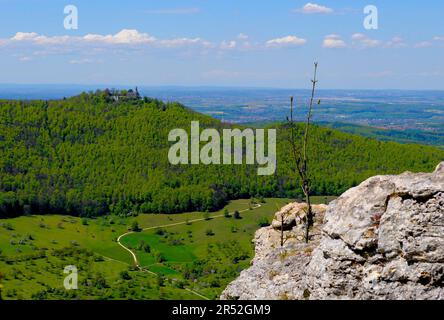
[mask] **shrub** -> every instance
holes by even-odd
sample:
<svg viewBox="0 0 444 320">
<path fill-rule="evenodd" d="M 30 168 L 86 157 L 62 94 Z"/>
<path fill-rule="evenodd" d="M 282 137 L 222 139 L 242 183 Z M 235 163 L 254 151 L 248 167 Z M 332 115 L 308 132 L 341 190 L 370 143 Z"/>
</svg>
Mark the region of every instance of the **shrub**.
<svg viewBox="0 0 444 320">
<path fill-rule="evenodd" d="M 161 263 L 166 262 L 167 260 L 165 256 L 160 252 L 158 252 L 155 254 L 155 258 L 156 262 Z"/>
<path fill-rule="evenodd" d="M 233 215 L 234 219 L 241 219 L 240 212 L 237 210 L 236 210 Z"/>
<path fill-rule="evenodd" d="M 216 279 L 212 279 L 214 280 L 211 280 L 210 285 L 211 288 L 217 288 L 221 287 L 221 286 L 220 282 Z"/>
<path fill-rule="evenodd" d="M 258 223 L 259 227 L 266 227 L 270 225 L 270 224 L 269 220 L 265 217 L 263 217 L 259 219 Z"/>
<path fill-rule="evenodd" d="M 138 232 L 142 231 L 142 230 L 139 225 L 137 221 L 133 221 L 131 226 L 131 230 L 135 232 Z"/>
<path fill-rule="evenodd" d="M 225 208 L 224 213 L 224 217 L 226 218 L 230 218 L 231 217 L 227 208 L 226 210 Z"/>
<path fill-rule="evenodd" d="M 165 279 L 163 276 L 158 275 L 157 279 L 157 283 L 159 287 L 163 287 L 165 284 L 164 285 Z"/>
<path fill-rule="evenodd" d="M 132 279 L 128 272 L 129 271 L 121 271 L 119 275 L 122 280 L 130 280 Z"/>
<path fill-rule="evenodd" d="M 145 246 L 145 242 L 144 240 L 140 240 L 137 246 L 137 250 L 143 250 L 144 244 Z"/>
<path fill-rule="evenodd" d="M 101 273 L 98 273 L 93 279 L 93 284 L 95 288 L 99 289 L 103 289 L 108 287 L 108 285 L 105 278 L 104 277 Z"/>
<path fill-rule="evenodd" d="M 206 232 L 206 235 L 209 236 L 213 236 L 216 234 L 210 229 L 209 228 Z"/>
<path fill-rule="evenodd" d="M 166 233 L 166 231 L 164 229 L 160 228 L 158 229 L 156 229 L 155 234 L 160 236 L 164 236 Z"/>
<path fill-rule="evenodd" d="M 75 240 L 73 240 L 69 243 L 71 243 L 71 245 L 76 247 L 79 246 L 78 242 Z"/>
<path fill-rule="evenodd" d="M 14 230 L 13 226 L 9 223 L 3 223 L 2 227 L 3 225 L 3 229 L 4 228 L 7 230 L 11 231 Z"/>
</svg>

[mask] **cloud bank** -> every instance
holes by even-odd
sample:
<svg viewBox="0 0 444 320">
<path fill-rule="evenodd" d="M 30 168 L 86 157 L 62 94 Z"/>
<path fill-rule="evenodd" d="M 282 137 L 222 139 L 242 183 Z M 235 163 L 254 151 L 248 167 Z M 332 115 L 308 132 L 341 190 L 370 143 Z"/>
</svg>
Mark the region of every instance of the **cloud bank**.
<svg viewBox="0 0 444 320">
<path fill-rule="evenodd" d="M 281 47 L 296 46 L 300 46 L 306 44 L 307 40 L 298 37 L 293 35 L 291 35 L 284 37 L 280 38 L 272 39 L 266 42 L 266 46 L 269 47 Z"/>
<path fill-rule="evenodd" d="M 335 11 L 331 8 L 317 4 L 308 2 L 310 3 L 305 4 L 302 8 L 294 10 L 296 12 L 306 14 L 329 14 L 334 12 Z"/>
</svg>

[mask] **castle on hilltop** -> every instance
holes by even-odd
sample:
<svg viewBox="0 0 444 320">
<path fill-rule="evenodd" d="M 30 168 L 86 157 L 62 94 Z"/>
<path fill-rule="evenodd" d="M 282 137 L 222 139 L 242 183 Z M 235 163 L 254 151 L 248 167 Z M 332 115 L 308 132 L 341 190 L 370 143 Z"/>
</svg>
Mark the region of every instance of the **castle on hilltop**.
<svg viewBox="0 0 444 320">
<path fill-rule="evenodd" d="M 107 88 L 103 90 L 97 90 L 95 94 L 98 96 L 101 96 L 107 99 L 112 99 L 117 102 L 117 101 L 126 100 L 140 100 L 141 96 L 138 90 L 138 87 L 135 87 L 135 89 L 124 90 L 110 89 Z"/>
</svg>

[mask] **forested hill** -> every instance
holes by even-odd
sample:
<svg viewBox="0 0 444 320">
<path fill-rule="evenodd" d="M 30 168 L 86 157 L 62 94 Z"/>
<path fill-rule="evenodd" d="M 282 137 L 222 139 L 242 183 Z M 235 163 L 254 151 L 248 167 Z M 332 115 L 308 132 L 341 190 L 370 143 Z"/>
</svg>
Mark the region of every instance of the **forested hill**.
<svg viewBox="0 0 444 320">
<path fill-rule="evenodd" d="M 278 170 L 274 176 L 259 177 L 255 166 L 207 166 L 201 165 L 173 166 L 168 163 L 168 150 L 172 143 L 168 142 L 168 132 L 174 128 L 189 128 L 192 120 L 199 120 L 202 127 L 215 127 L 221 129 L 225 125 L 212 118 L 196 113 L 176 103 L 167 103 L 147 98 L 111 99 L 107 93 L 99 92 L 56 101 L 0 101 L 0 217 L 28 214 L 42 214 L 59 213 L 86 216 L 102 215 L 107 213 L 124 214 L 131 212 L 161 212 L 168 213 L 198 210 L 212 210 L 220 207 L 229 199 L 248 197 L 296 197 L 300 192 L 291 169 L 286 126 L 281 124 L 278 129 Z M 372 175 L 413 171 L 429 171 L 444 158 L 444 151 L 429 147 L 381 142 L 340 132 L 328 128 L 315 127 L 312 132 L 311 163 L 315 193 L 321 195 L 337 195 Z"/>
</svg>

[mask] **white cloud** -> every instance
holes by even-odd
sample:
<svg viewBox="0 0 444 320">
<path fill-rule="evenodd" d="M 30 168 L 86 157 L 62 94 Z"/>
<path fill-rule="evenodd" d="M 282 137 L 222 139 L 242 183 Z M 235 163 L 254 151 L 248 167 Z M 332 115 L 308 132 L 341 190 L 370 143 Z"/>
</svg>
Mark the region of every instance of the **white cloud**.
<svg viewBox="0 0 444 320">
<path fill-rule="evenodd" d="M 176 47 L 189 46 L 196 45 L 201 46 L 207 48 L 212 47 L 211 43 L 200 38 L 175 38 L 177 39 L 173 39 L 161 40 L 155 43 L 161 47 L 171 47 L 169 48 Z"/>
<path fill-rule="evenodd" d="M 344 48 L 347 46 L 345 42 L 342 40 L 340 36 L 335 34 L 330 34 L 332 35 L 328 35 L 324 38 L 322 46 L 325 48 Z"/>
<path fill-rule="evenodd" d="M 153 37 L 146 33 L 140 33 L 139 31 L 132 29 L 124 29 L 114 35 L 108 35 L 88 34 L 83 37 L 84 40 L 94 42 L 104 42 L 114 44 L 135 44 L 152 43 L 156 41 L 156 38 Z"/>
<path fill-rule="evenodd" d="M 392 39 L 385 44 L 385 47 L 390 48 L 398 48 L 405 47 L 406 45 L 404 41 L 401 37 L 393 37 Z"/>
<path fill-rule="evenodd" d="M 373 39 L 361 33 L 356 33 L 351 36 L 353 43 L 354 48 L 372 48 L 376 47 L 387 48 L 397 48 L 408 47 L 403 38 L 396 36 L 392 38 L 388 41 L 384 41 Z M 420 47 L 427 47 L 432 43 L 425 41 L 416 44 L 415 47 L 419 48 Z"/>
<path fill-rule="evenodd" d="M 334 10 L 328 7 L 313 3 L 306 3 L 302 8 L 294 10 L 296 11 L 294 12 L 298 12 L 306 14 L 329 14 L 334 12 Z"/>
<path fill-rule="evenodd" d="M 423 42 L 416 43 L 414 47 L 417 48 L 425 48 L 433 46 L 433 43 L 429 41 L 421 41 Z"/>
<path fill-rule="evenodd" d="M 189 8 L 170 8 L 158 9 L 146 10 L 145 13 L 151 14 L 155 14 L 174 15 L 180 15 L 195 14 L 201 12 L 200 8 L 195 7 L 191 7 Z"/>
<path fill-rule="evenodd" d="M 21 56 L 20 58 L 19 56 L 19 61 L 25 62 L 33 60 L 32 57 L 26 56 Z"/>
<path fill-rule="evenodd" d="M 34 40 L 39 36 L 37 33 L 33 32 L 28 33 L 26 32 L 17 32 L 11 39 L 11 40 L 16 41 L 29 41 Z"/>
<path fill-rule="evenodd" d="M 13 42 L 20 42 L 24 41 L 33 42 L 37 44 L 52 44 L 65 43 L 69 41 L 70 37 L 68 36 L 59 36 L 49 37 L 42 35 L 40 35 L 34 32 L 17 32 L 10 40 Z"/>
<path fill-rule="evenodd" d="M 82 37 L 74 36 L 54 36 L 50 37 L 32 32 L 27 33 L 23 32 L 19 32 L 9 39 L 0 41 L 4 41 L 6 44 L 11 43 L 28 43 L 40 45 L 61 45 L 70 44 L 97 45 L 149 45 L 157 47 L 162 47 L 169 48 L 185 46 L 192 46 L 211 47 L 211 43 L 200 38 L 185 38 L 163 39 L 158 39 L 146 33 L 139 32 L 138 30 L 132 29 L 124 29 L 114 35 L 88 34 Z"/>
<path fill-rule="evenodd" d="M 300 46 L 306 44 L 307 40 L 302 38 L 297 37 L 297 36 L 290 35 L 285 37 L 280 38 L 272 39 L 266 42 L 266 46 L 269 47 L 279 47 L 296 46 Z"/>
<path fill-rule="evenodd" d="M 376 47 L 381 45 L 381 41 L 369 38 L 369 37 L 361 33 L 354 33 L 351 38 L 354 42 L 354 44 L 356 44 L 361 47 L 365 48 L 369 48 Z"/>
<path fill-rule="evenodd" d="M 243 33 L 241 33 L 236 37 L 240 40 L 248 40 L 249 38 L 249 36 Z"/>
<path fill-rule="evenodd" d="M 233 40 L 231 41 L 223 41 L 220 46 L 221 49 L 227 50 L 231 49 L 235 49 L 237 45 L 237 42 Z"/>
<path fill-rule="evenodd" d="M 96 61 L 92 59 L 86 58 L 82 59 L 78 59 L 70 60 L 69 63 L 72 64 L 77 65 L 86 64 L 90 64 L 95 63 L 100 61 Z"/>
<path fill-rule="evenodd" d="M 426 48 L 434 46 L 438 42 L 444 42 L 444 36 L 436 36 L 429 40 L 419 42 L 414 45 L 415 48 Z"/>
</svg>

